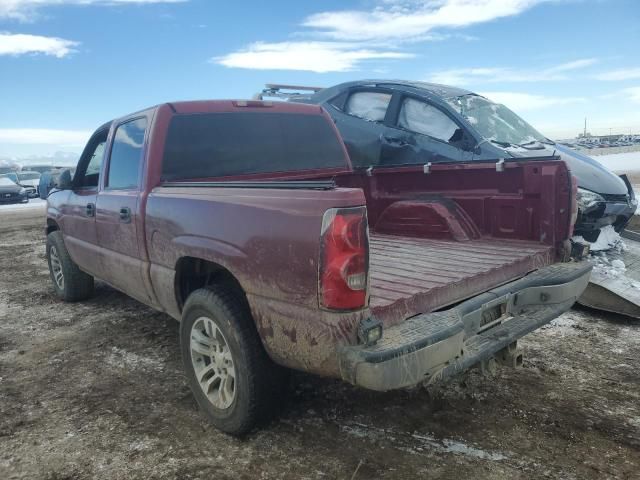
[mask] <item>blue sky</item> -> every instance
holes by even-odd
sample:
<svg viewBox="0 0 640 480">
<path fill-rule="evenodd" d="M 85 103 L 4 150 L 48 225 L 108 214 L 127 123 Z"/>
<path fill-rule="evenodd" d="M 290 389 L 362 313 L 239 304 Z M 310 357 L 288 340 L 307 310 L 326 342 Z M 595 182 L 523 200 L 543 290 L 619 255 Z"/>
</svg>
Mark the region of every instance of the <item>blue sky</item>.
<svg viewBox="0 0 640 480">
<path fill-rule="evenodd" d="M 88 134 L 104 121 L 164 101 L 207 98 L 248 98 L 269 82 L 304 84 L 324 86 L 361 78 L 404 78 L 460 85 L 506 104 L 550 137 L 568 137 L 580 132 L 585 115 L 593 133 L 640 131 L 640 2 L 634 0 L 398 0 L 231 2 L 209 0 L 0 0 L 0 157 L 18 157 L 80 151 Z"/>
</svg>

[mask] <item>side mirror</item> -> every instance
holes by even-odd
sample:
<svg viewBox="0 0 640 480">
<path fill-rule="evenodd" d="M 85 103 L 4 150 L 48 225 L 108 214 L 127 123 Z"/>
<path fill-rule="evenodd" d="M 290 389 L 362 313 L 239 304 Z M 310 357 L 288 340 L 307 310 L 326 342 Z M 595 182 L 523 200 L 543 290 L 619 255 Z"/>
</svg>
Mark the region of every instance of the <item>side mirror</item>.
<svg viewBox="0 0 640 480">
<path fill-rule="evenodd" d="M 41 199 L 46 200 L 51 190 L 55 185 L 53 176 L 48 172 L 46 172 L 41 175 L 38 187 L 38 194 Z"/>
<path fill-rule="evenodd" d="M 60 190 L 68 190 L 72 189 L 73 185 L 71 172 L 69 169 L 65 169 L 60 175 L 56 184 L 56 188 Z"/>
<path fill-rule="evenodd" d="M 451 138 L 450 137 L 449 143 L 456 147 L 466 151 L 474 151 L 476 147 L 476 143 L 474 138 L 465 130 L 459 128 L 455 130 L 455 131 Z"/>
</svg>

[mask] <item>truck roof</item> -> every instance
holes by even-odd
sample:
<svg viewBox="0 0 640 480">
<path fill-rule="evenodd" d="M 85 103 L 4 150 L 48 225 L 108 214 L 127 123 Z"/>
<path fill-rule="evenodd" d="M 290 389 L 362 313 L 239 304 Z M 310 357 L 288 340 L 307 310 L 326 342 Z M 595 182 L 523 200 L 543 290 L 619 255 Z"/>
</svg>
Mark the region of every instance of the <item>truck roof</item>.
<svg viewBox="0 0 640 480">
<path fill-rule="evenodd" d="M 214 113 L 218 112 L 225 113 L 243 111 L 258 111 L 266 113 L 283 113 L 317 115 L 322 115 L 323 110 L 321 106 L 317 105 L 285 102 L 283 101 L 267 101 L 243 99 L 236 100 L 201 100 L 185 101 L 167 102 L 159 104 L 127 114 L 107 122 L 99 127 L 96 131 L 109 129 L 114 122 L 118 123 L 120 119 L 129 118 L 139 113 L 141 113 L 164 106 L 168 106 L 174 113 L 181 114 Z"/>
</svg>

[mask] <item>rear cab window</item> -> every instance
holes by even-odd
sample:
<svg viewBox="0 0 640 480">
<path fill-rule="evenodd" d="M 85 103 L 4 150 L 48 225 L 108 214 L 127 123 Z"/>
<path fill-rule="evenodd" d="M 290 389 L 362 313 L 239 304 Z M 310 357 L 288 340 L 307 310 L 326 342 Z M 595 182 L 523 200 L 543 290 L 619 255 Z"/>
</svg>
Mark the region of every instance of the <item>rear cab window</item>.
<svg viewBox="0 0 640 480">
<path fill-rule="evenodd" d="M 348 164 L 342 145 L 332 125 L 324 116 L 289 113 L 239 112 L 235 113 L 215 113 L 177 114 L 171 119 L 166 139 L 162 169 L 162 180 L 224 177 L 257 174 L 346 168 Z"/>
</svg>

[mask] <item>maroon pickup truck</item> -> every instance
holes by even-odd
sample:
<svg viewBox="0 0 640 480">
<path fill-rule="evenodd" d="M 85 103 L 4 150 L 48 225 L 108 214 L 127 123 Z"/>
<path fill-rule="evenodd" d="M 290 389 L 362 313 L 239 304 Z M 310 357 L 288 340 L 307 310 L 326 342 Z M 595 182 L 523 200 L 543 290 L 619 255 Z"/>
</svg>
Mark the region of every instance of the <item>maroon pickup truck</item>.
<svg viewBox="0 0 640 480">
<path fill-rule="evenodd" d="M 343 144 L 329 116 L 320 106 L 252 101 L 202 101 L 163 104 L 110 122 L 97 130 L 81 155 L 73 180 L 67 171 L 47 197 L 47 257 L 55 291 L 66 301 L 79 301 L 92 295 L 94 277 L 181 321 L 180 342 L 187 376 L 197 402 L 219 429 L 234 434 L 244 433 L 268 414 L 281 391 L 284 367 L 341 379 L 380 392 L 440 380 L 483 362 L 519 363 L 516 340 L 568 310 L 587 285 L 591 266 L 570 259 L 569 238 L 576 212 L 575 185 L 565 163 L 547 158 L 513 162 L 501 160 L 353 170 Z"/>
</svg>

